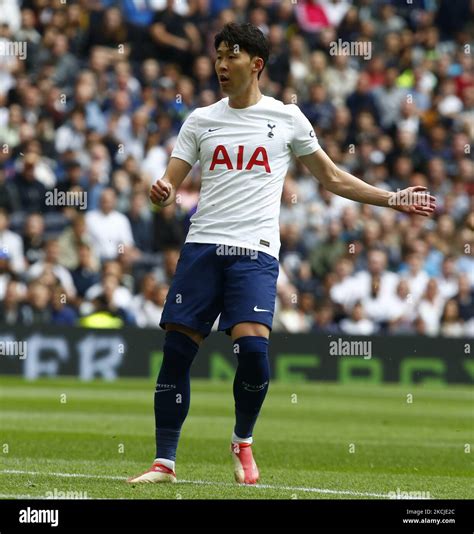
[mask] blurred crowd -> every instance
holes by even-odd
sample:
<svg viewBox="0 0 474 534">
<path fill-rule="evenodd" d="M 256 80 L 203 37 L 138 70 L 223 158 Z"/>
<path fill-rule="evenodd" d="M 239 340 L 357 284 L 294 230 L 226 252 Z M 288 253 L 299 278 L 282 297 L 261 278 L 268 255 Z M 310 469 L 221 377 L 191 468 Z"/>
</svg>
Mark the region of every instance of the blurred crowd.
<svg viewBox="0 0 474 534">
<path fill-rule="evenodd" d="M 157 328 L 166 294 L 199 197 L 200 170 L 197 164 L 181 187 L 177 204 L 152 212 L 148 199 L 149 185 L 162 176 L 182 122 L 194 108 L 211 104 L 222 98 L 213 68 L 213 36 L 227 21 L 252 22 L 268 36 L 272 54 L 259 82 L 263 93 L 289 103 L 297 103 L 311 122 L 323 147 L 337 165 L 376 186 L 394 191 L 416 185 L 426 186 L 437 199 L 438 208 L 434 218 L 411 217 L 389 209 L 358 204 L 326 192 L 296 159 L 291 166 L 283 190 L 280 221 L 282 241 L 274 331 L 368 335 L 377 333 L 455 336 L 474 336 L 474 194 L 472 148 L 474 137 L 474 87 L 472 5 L 469 0 L 356 1 L 342 0 L 82 0 L 63 3 L 56 0 L 2 0 L 0 14 L 0 322 L 12 325 L 52 324 L 115 327 L 130 325 Z M 364 43 L 363 54 L 334 53 L 334 43 L 357 42 Z M 21 55 L 20 43 L 26 43 L 26 54 Z"/>
</svg>

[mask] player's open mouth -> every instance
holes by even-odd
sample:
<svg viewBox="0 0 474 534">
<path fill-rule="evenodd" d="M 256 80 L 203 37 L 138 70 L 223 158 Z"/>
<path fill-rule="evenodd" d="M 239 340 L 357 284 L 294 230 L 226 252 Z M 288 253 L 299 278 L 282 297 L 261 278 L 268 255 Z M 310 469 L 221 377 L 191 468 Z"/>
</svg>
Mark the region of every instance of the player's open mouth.
<svg viewBox="0 0 474 534">
<path fill-rule="evenodd" d="M 229 81 L 229 77 L 227 76 L 219 76 L 219 79 L 220 83 L 225 83 Z"/>
</svg>

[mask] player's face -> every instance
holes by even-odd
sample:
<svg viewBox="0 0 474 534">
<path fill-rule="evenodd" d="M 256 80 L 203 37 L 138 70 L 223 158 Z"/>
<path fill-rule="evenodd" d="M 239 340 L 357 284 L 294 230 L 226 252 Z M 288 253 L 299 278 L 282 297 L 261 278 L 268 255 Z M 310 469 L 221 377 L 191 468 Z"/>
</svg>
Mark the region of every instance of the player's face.
<svg viewBox="0 0 474 534">
<path fill-rule="evenodd" d="M 225 43 L 221 43 L 217 50 L 215 65 L 215 69 L 219 80 L 220 86 L 223 92 L 231 96 L 244 92 L 250 84 L 252 77 L 253 60 L 247 52 L 241 49 L 236 45 L 229 48 Z"/>
</svg>

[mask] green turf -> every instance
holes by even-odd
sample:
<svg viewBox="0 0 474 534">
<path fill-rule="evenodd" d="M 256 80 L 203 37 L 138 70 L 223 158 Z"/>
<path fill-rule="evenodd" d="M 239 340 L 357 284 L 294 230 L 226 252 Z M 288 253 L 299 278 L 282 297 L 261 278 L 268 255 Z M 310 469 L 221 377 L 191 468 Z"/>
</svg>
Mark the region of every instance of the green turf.
<svg viewBox="0 0 474 534">
<path fill-rule="evenodd" d="M 474 498 L 472 460 L 473 426 L 473 391 L 468 387 L 346 386 L 323 383 L 287 385 L 272 383 L 255 434 L 255 456 L 261 472 L 261 487 L 239 487 L 233 482 L 232 463 L 228 450 L 233 421 L 233 402 L 230 383 L 193 380 L 191 410 L 184 427 L 178 452 L 177 475 L 184 482 L 173 485 L 127 485 L 124 478 L 141 472 L 150 465 L 154 452 L 153 383 L 148 380 L 121 380 L 113 383 L 97 382 L 81 383 L 74 379 L 55 379 L 26 382 L 18 378 L 0 377 L 0 498 L 47 497 L 49 492 L 80 492 L 86 498 L 202 498 L 207 499 L 240 498 L 326 499 L 331 498 L 382 498 L 392 492 L 429 492 L 431 498 Z M 413 403 L 407 403 L 407 394 L 413 394 Z M 60 473 L 87 476 L 65 477 Z"/>
</svg>

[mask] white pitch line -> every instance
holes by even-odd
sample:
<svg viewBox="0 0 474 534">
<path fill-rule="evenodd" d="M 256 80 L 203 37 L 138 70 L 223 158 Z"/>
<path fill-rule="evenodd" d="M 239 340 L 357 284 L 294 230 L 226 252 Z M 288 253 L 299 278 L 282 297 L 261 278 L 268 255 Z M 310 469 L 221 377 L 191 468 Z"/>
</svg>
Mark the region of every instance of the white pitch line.
<svg viewBox="0 0 474 534">
<path fill-rule="evenodd" d="M 35 497 L 30 495 L 12 494 L 0 494 L 0 499 L 34 499 Z"/>
<path fill-rule="evenodd" d="M 71 498 L 71 497 L 63 499 L 59 498 L 55 499 L 41 495 L 19 494 L 0 494 L 0 499 L 7 499 L 26 500 L 30 499 L 37 500 L 79 500 L 110 500 L 107 498 L 99 498 L 93 497 L 89 498 Z M 125 498 L 114 498 L 114 500 L 128 500 Z"/>
<path fill-rule="evenodd" d="M 369 497 L 390 498 L 389 494 L 366 492 L 360 492 L 349 490 L 337 490 L 322 488 L 282 486 L 263 484 L 251 485 L 238 485 L 229 483 L 198 480 L 179 480 L 178 483 L 187 484 L 232 487 L 240 487 L 260 489 L 270 489 L 290 491 L 296 491 L 313 493 L 343 495 Z M 1 470 L 0 474 L 16 474 L 39 475 L 53 476 L 69 478 L 86 478 L 110 480 L 119 480 L 124 481 L 127 479 L 122 476 L 82 474 L 78 473 L 44 472 L 17 470 Z"/>
</svg>

